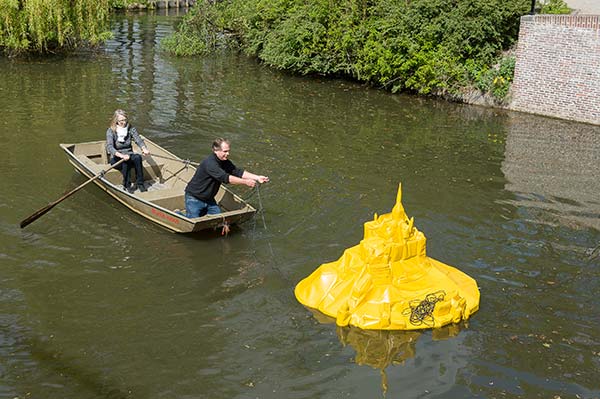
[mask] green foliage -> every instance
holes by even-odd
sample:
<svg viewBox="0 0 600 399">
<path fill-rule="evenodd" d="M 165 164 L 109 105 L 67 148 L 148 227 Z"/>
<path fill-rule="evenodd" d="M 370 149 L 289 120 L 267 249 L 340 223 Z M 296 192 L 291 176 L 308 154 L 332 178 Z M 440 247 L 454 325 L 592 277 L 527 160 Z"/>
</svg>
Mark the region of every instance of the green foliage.
<svg viewBox="0 0 600 399">
<path fill-rule="evenodd" d="M 191 34 L 190 27 L 186 24 L 181 27 L 178 31 L 167 37 L 162 40 L 161 45 L 167 50 L 173 54 L 179 56 L 201 55 L 207 52 L 208 48 L 207 42 L 198 35 L 196 34 Z"/>
<path fill-rule="evenodd" d="M 95 45 L 105 40 L 111 33 L 107 31 L 109 13 L 108 0 L 0 0 L 0 49 L 10 53 L 17 53 L 27 51 L 43 52 L 52 51 L 58 48 L 70 48 L 78 46 L 84 43 Z"/>
<path fill-rule="evenodd" d="M 540 2 L 540 7 L 539 14 L 570 14 L 571 10 L 565 2 L 564 0 L 548 0 Z"/>
<path fill-rule="evenodd" d="M 129 3 L 131 3 L 131 1 L 129 0 L 109 0 L 110 3 L 109 6 L 116 9 L 126 8 Z"/>
<path fill-rule="evenodd" d="M 211 7 L 207 8 L 199 8 L 194 14 L 190 13 L 188 18 L 185 18 L 179 26 L 177 31 L 162 40 L 161 45 L 163 49 L 177 56 L 184 56 L 201 55 L 215 49 L 223 42 L 224 46 L 227 42 L 227 36 L 222 25 L 217 25 L 219 21 L 219 15 L 216 8 Z"/>
<path fill-rule="evenodd" d="M 155 6 L 155 2 L 150 0 L 109 0 L 109 7 L 113 9 L 120 9 L 127 8 L 131 5 L 140 5 L 146 8 L 154 8 Z"/>
<path fill-rule="evenodd" d="M 475 81 L 477 88 L 484 93 L 491 93 L 494 98 L 500 103 L 505 99 L 510 87 L 510 84 L 514 75 L 515 64 L 516 60 L 514 56 L 506 56 L 501 58 L 499 63 L 495 66 L 486 70 L 478 76 Z"/>
<path fill-rule="evenodd" d="M 465 87 L 492 70 L 500 54 L 515 42 L 518 35 L 519 17 L 529 11 L 530 0 L 226 0 L 216 2 L 207 0 L 198 4 L 186 17 L 185 27 L 187 34 L 194 34 L 207 42 L 207 49 L 214 47 L 214 38 L 220 33 L 235 37 L 237 45 L 247 54 L 255 56 L 274 67 L 304 74 L 343 75 L 394 91 L 410 91 L 423 94 L 456 95 Z M 511 79 L 503 72 L 489 88 L 502 97 L 502 79 L 506 82 Z M 184 38 L 173 38 L 169 48 L 177 48 L 176 41 Z"/>
</svg>

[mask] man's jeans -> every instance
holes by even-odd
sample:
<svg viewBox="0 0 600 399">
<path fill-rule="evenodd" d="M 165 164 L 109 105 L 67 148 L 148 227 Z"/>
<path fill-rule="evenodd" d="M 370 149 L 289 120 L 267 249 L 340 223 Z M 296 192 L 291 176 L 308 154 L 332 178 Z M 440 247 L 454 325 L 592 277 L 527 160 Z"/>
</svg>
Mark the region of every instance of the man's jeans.
<svg viewBox="0 0 600 399">
<path fill-rule="evenodd" d="M 206 215 L 207 214 L 211 215 L 221 213 L 220 207 L 217 204 L 214 199 L 206 202 L 198 199 L 195 197 L 185 192 L 186 217 L 190 218 L 194 218 Z"/>
</svg>

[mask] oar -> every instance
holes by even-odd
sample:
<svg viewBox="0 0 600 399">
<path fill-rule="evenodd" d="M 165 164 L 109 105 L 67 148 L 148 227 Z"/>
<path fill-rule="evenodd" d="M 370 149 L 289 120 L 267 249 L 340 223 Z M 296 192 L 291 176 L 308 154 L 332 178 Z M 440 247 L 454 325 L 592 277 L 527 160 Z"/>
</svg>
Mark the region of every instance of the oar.
<svg viewBox="0 0 600 399">
<path fill-rule="evenodd" d="M 49 204 L 43 208 L 37 211 L 30 216 L 20 222 L 20 227 L 23 228 L 36 220 L 45 214 L 58 204 L 88 184 L 103 176 L 106 172 L 116 167 L 126 160 L 122 159 L 108 168 L 103 170 L 88 180 L 69 192 L 65 194 L 57 200 Z"/>
</svg>

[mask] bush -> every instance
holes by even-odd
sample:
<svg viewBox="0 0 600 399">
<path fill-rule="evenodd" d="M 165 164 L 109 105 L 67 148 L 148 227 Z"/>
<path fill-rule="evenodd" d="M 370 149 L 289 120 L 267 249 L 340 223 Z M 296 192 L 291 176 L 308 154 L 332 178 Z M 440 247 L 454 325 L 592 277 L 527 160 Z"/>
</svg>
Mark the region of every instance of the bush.
<svg viewBox="0 0 600 399">
<path fill-rule="evenodd" d="M 484 74 L 493 74 L 491 66 L 498 62 L 498 57 L 516 41 L 518 34 L 519 18 L 529 11 L 530 0 L 349 0 L 341 1 L 319 0 L 225 0 L 216 2 L 208 1 L 198 4 L 186 17 L 188 34 L 194 34 L 209 43 L 217 32 L 226 32 L 236 38 L 237 45 L 246 53 L 257 57 L 271 66 L 303 74 L 343 75 L 394 91 L 409 91 L 423 94 L 454 95 L 477 78 L 485 79 Z M 490 86 L 500 98 L 510 77 L 498 71 Z M 174 36 L 169 48 L 176 48 Z"/>
<path fill-rule="evenodd" d="M 219 10 L 216 5 L 209 7 L 203 7 L 195 8 L 186 15 L 174 33 L 168 36 L 161 41 L 161 45 L 164 50 L 178 56 L 186 56 L 201 55 L 213 50 L 220 46 L 233 46 L 229 41 L 229 36 L 223 25 L 218 23 L 223 18 Z"/>
<path fill-rule="evenodd" d="M 571 10 L 566 3 L 562 0 L 548 0 L 544 1 L 541 1 L 539 13 L 542 14 L 570 14 Z"/>
<path fill-rule="evenodd" d="M 171 53 L 178 56 L 187 56 L 204 54 L 208 51 L 207 42 L 199 36 L 194 34 L 190 34 L 190 28 L 187 26 L 182 26 L 178 31 L 162 40 L 161 45 Z"/>
<path fill-rule="evenodd" d="M 505 99 L 510 87 L 514 74 L 515 64 L 516 60 L 514 56 L 504 56 L 497 65 L 483 72 L 475 80 L 476 86 L 482 93 L 490 93 L 498 103 L 502 103 Z"/>
</svg>

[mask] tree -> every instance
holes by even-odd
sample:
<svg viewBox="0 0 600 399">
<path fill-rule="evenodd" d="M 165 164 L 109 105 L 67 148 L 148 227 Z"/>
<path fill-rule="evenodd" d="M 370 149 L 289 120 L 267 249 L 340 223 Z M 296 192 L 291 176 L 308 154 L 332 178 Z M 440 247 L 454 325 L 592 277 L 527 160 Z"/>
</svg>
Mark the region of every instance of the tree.
<svg viewBox="0 0 600 399">
<path fill-rule="evenodd" d="M 110 37 L 108 20 L 110 11 L 109 0 L 0 0 L 0 49 L 10 54 L 26 52 L 36 52 L 43 53 L 75 48 L 84 45 L 95 45 L 102 42 Z"/>
</svg>

